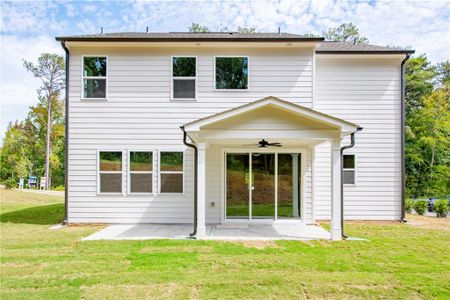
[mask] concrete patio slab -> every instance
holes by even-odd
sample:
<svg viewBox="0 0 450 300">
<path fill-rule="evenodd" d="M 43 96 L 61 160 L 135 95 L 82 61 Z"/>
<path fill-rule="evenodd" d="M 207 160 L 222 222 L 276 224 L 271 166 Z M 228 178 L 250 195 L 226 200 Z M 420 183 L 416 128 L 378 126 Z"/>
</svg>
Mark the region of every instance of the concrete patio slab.
<svg viewBox="0 0 450 300">
<path fill-rule="evenodd" d="M 299 222 L 287 223 L 279 223 L 275 222 L 272 224 L 243 224 L 209 225 L 206 231 L 206 239 L 217 240 L 305 240 L 330 239 L 330 233 L 319 226 L 313 225 L 306 225 Z M 189 234 L 192 230 L 192 224 L 134 224 L 130 225 L 111 225 L 106 228 L 87 237 L 82 240 L 136 240 L 159 239 L 190 239 Z"/>
</svg>

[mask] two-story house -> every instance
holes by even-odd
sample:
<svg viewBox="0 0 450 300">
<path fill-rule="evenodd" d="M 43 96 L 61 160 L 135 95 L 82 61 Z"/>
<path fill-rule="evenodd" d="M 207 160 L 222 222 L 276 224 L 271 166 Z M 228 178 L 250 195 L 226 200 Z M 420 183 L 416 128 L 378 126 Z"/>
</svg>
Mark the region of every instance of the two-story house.
<svg viewBox="0 0 450 300">
<path fill-rule="evenodd" d="M 321 219 L 331 219 L 331 238 L 340 240 L 342 233 L 342 218 L 364 220 L 398 220 L 402 218 L 404 198 L 404 146 L 403 142 L 404 106 L 403 64 L 413 51 L 395 48 L 337 42 L 327 42 L 320 38 L 292 34 L 223 32 L 219 33 L 118 33 L 57 37 L 66 51 L 67 69 L 66 118 L 66 223 L 190 223 L 194 222 L 196 237 L 205 237 L 205 225 L 238 222 L 260 223 L 293 220 L 309 224 Z"/>
</svg>

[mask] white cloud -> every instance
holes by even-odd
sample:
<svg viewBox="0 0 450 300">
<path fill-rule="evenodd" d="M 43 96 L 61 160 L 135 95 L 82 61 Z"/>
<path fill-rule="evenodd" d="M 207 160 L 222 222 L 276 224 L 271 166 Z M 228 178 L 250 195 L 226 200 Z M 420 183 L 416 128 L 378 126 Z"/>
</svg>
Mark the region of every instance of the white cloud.
<svg viewBox="0 0 450 300">
<path fill-rule="evenodd" d="M 62 55 L 63 52 L 60 46 L 53 38 L 46 36 L 39 36 L 27 38 L 21 38 L 17 36 L 7 36 L 3 35 L 1 38 L 1 67 L 0 74 L 1 90 L 0 94 L 1 100 L 1 132 L 5 130 L 8 123 L 16 119 L 23 120 L 28 111 L 28 107 L 37 103 L 37 90 L 41 83 L 39 79 L 34 78 L 31 74 L 27 72 L 23 66 L 23 59 L 30 61 L 36 61 L 40 54 L 44 52 L 58 53 Z"/>
<path fill-rule="evenodd" d="M 103 26 L 105 32 L 122 31 L 144 31 L 148 25 L 151 31 L 185 31 L 192 22 L 203 24 L 215 31 L 225 28 L 235 31 L 238 26 L 255 27 L 258 32 L 276 31 L 279 25 L 283 32 L 302 33 L 319 33 L 323 30 L 347 22 L 352 22 L 358 26 L 362 34 L 368 37 L 372 44 L 387 45 L 410 46 L 417 50 L 418 54 L 425 53 L 434 63 L 449 59 L 450 33 L 450 1 L 395 1 L 319 0 L 315 1 L 297 0 L 264 0 L 252 1 L 246 1 L 107 1 L 19 1 L 1 1 L 1 101 L 2 131 L 9 120 L 26 116 L 28 106 L 34 104 L 36 99 L 36 90 L 40 83 L 22 68 L 22 59 L 35 60 L 41 52 L 54 52 L 63 53 L 58 43 L 53 40 L 53 36 L 58 35 L 98 33 Z"/>
</svg>

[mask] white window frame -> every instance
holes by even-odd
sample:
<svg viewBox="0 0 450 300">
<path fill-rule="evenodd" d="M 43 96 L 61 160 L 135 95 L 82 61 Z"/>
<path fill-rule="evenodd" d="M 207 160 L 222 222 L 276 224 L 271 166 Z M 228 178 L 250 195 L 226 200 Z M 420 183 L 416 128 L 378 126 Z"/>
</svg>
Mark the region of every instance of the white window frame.
<svg viewBox="0 0 450 300">
<path fill-rule="evenodd" d="M 151 195 L 155 194 L 154 179 L 155 168 L 154 159 L 155 151 L 153 150 L 129 150 L 127 155 L 128 157 L 127 164 L 128 162 L 127 175 L 127 193 L 133 195 Z M 152 153 L 152 170 L 150 171 L 132 171 L 131 168 L 131 152 L 135 152 Z M 131 192 L 131 174 L 151 174 L 151 182 L 152 192 Z"/>
<path fill-rule="evenodd" d="M 124 187 L 125 182 L 124 181 L 123 174 L 125 167 L 124 152 L 125 151 L 121 150 L 99 149 L 101 150 L 97 150 L 97 194 L 102 195 L 123 195 L 125 194 Z M 121 161 L 121 171 L 101 171 L 100 168 L 100 153 L 102 152 L 119 152 L 122 154 Z M 102 174 L 121 174 L 121 192 L 101 192 L 101 184 L 100 175 Z"/>
<path fill-rule="evenodd" d="M 242 92 L 249 91 L 250 89 L 250 59 L 248 55 L 216 55 L 218 56 L 214 56 L 213 73 L 214 78 L 213 83 L 213 89 L 214 91 L 223 92 Z M 216 86 L 216 62 L 217 58 L 247 58 L 247 67 L 248 71 L 247 78 L 247 88 L 245 89 L 217 89 Z"/>
<path fill-rule="evenodd" d="M 94 101 L 104 101 L 108 99 L 109 75 L 109 58 L 107 55 L 103 55 L 99 54 L 100 55 L 82 55 L 81 60 L 81 100 Z M 105 57 L 106 59 L 106 76 L 84 76 L 84 58 L 86 57 Z M 105 79 L 105 98 L 93 98 L 85 97 L 84 92 L 84 80 L 87 79 Z"/>
<path fill-rule="evenodd" d="M 342 169 L 344 174 L 346 170 L 347 171 L 353 171 L 354 177 L 354 183 L 345 183 L 343 182 L 344 185 L 349 186 L 355 186 L 357 181 L 356 161 L 356 155 L 354 154 L 343 154 L 342 163 Z M 346 156 L 353 156 L 354 164 L 354 168 L 344 168 L 344 157 Z M 344 176 L 342 176 L 342 180 L 344 180 Z"/>
<path fill-rule="evenodd" d="M 178 195 L 185 194 L 185 151 L 181 150 L 159 150 L 158 153 L 158 194 L 161 195 Z M 182 153 L 182 165 L 183 171 L 161 171 L 161 157 L 163 152 L 178 152 Z M 161 174 L 182 174 L 182 192 L 178 193 L 175 193 L 161 192 L 161 185 L 162 187 L 161 180 Z"/>
<path fill-rule="evenodd" d="M 196 101 L 198 96 L 197 92 L 198 90 L 198 57 L 194 55 L 172 55 L 170 59 L 170 70 L 171 84 L 170 99 L 173 101 Z M 176 57 L 195 58 L 195 76 L 193 77 L 174 77 L 173 74 L 173 58 L 178 58 Z M 193 98 L 174 98 L 174 79 L 179 80 L 195 80 L 195 97 Z"/>
</svg>

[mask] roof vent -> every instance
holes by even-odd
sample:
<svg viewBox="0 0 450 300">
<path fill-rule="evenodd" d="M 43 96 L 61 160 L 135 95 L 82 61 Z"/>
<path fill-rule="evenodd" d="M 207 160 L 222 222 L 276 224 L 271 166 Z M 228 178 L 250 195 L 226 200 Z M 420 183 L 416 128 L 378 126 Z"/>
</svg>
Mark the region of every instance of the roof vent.
<svg viewBox="0 0 450 300">
<path fill-rule="evenodd" d="M 146 29 L 146 33 L 149 33 L 149 27 L 147 25 Z"/>
<path fill-rule="evenodd" d="M 281 35 L 281 29 L 282 28 L 278 27 L 278 35 Z"/>
<path fill-rule="evenodd" d="M 233 35 L 233 32 L 229 32 L 230 35 Z"/>
<path fill-rule="evenodd" d="M 100 35 L 103 35 L 103 27 L 101 27 L 101 30 Z"/>
</svg>

